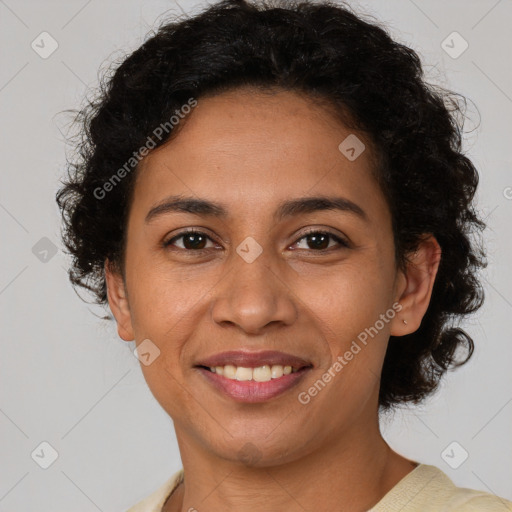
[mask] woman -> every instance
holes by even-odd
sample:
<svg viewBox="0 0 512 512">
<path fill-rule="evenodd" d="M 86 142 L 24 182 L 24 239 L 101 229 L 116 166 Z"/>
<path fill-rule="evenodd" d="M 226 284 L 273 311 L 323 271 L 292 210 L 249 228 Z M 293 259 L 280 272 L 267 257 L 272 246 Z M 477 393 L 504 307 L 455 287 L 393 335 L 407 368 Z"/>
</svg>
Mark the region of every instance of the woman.
<svg viewBox="0 0 512 512">
<path fill-rule="evenodd" d="M 226 0 L 187 20 L 165 25 L 119 66 L 95 102 L 81 112 L 84 135 L 77 160 L 57 198 L 65 219 L 64 241 L 74 260 L 69 276 L 74 284 L 91 289 L 99 304 L 109 304 L 122 340 L 135 340 L 143 374 L 151 391 L 173 421 L 184 467 L 130 512 L 334 510 L 365 511 L 451 511 L 512 510 L 512 503 L 490 494 L 456 487 L 439 468 L 408 459 L 392 450 L 379 431 L 379 412 L 410 402 L 418 403 L 434 391 L 447 368 L 465 363 L 473 351 L 473 340 L 454 322 L 478 309 L 484 297 L 475 272 L 484 265 L 484 252 L 469 235 L 485 226 L 472 205 L 479 177 L 471 161 L 461 153 L 460 107 L 453 94 L 423 82 L 420 60 L 412 50 L 393 41 L 384 30 L 357 17 L 348 8 L 323 2 L 249 4 L 244 0 Z M 454 351 L 466 347 L 466 360 L 456 361 Z"/>
</svg>

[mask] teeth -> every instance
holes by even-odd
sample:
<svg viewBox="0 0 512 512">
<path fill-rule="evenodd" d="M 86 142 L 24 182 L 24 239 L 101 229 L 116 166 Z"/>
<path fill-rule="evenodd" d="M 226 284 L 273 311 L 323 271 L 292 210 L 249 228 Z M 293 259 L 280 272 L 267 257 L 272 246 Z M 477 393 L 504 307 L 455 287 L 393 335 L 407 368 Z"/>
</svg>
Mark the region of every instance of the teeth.
<svg viewBox="0 0 512 512">
<path fill-rule="evenodd" d="M 236 371 L 236 367 L 232 365 L 227 365 L 223 367 L 225 368 L 224 369 L 223 373 L 224 377 L 234 380 L 235 379 Z"/>
<path fill-rule="evenodd" d="M 247 381 L 252 379 L 253 377 L 253 370 L 250 368 L 241 367 L 237 367 L 235 375 L 235 379 L 239 381 Z"/>
<path fill-rule="evenodd" d="M 284 373 L 284 371 L 283 366 L 279 365 L 273 365 L 271 369 L 271 377 L 273 378 L 277 378 L 281 377 Z"/>
<path fill-rule="evenodd" d="M 253 380 L 257 382 L 267 382 L 272 379 L 276 379 L 289 374 L 299 371 L 291 366 L 273 365 L 265 365 L 255 368 L 241 367 L 237 367 L 233 365 L 227 365 L 225 366 L 209 367 L 210 371 L 211 371 L 232 380 L 245 381 Z"/>
<path fill-rule="evenodd" d="M 270 381 L 272 377 L 271 370 L 269 365 L 266 365 L 252 369 L 252 378 L 254 381 L 261 382 L 265 382 Z"/>
</svg>

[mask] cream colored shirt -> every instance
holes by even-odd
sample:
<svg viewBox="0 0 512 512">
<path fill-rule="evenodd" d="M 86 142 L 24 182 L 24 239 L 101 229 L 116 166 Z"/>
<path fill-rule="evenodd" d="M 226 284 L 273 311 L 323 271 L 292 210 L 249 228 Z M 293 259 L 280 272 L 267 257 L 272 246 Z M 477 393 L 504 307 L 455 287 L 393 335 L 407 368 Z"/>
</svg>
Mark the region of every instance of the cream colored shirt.
<svg viewBox="0 0 512 512">
<path fill-rule="evenodd" d="M 445 473 L 435 466 L 420 464 L 401 480 L 372 508 L 367 512 L 502 512 L 512 512 L 512 502 L 485 492 L 464 488 L 457 487 Z M 152 494 L 131 508 L 126 512 L 161 512 L 163 505 L 168 497 L 183 479 L 183 469 L 181 469 Z"/>
</svg>

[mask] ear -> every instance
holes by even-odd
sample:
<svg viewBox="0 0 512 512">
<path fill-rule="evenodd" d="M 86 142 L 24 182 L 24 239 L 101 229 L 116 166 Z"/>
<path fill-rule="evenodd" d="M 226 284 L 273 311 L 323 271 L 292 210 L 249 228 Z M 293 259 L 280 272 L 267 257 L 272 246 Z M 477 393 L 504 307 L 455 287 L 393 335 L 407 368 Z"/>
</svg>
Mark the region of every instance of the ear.
<svg viewBox="0 0 512 512">
<path fill-rule="evenodd" d="M 104 266 L 104 270 L 107 287 L 107 297 L 110 308 L 116 320 L 118 333 L 121 338 L 125 341 L 134 341 L 134 337 L 128 299 L 124 280 L 118 269 L 114 268 L 114 265 L 107 259 Z"/>
<path fill-rule="evenodd" d="M 441 248 L 433 235 L 426 235 L 415 252 L 408 255 L 408 260 L 405 272 L 400 271 L 397 280 L 397 295 L 396 300 L 402 307 L 391 323 L 391 336 L 401 336 L 415 332 L 419 327 L 429 305 L 435 280 L 441 259 Z"/>
</svg>

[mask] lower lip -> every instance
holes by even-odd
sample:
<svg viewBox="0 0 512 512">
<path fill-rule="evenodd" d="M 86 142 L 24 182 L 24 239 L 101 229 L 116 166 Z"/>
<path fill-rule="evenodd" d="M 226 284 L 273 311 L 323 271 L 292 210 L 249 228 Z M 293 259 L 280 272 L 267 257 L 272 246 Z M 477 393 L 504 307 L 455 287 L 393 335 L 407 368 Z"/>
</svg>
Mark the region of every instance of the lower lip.
<svg viewBox="0 0 512 512">
<path fill-rule="evenodd" d="M 264 402 L 281 394 L 297 385 L 311 367 L 305 367 L 297 371 L 266 382 L 246 381 L 240 381 L 229 379 L 218 374 L 201 367 L 197 367 L 202 375 L 217 389 L 236 401 L 250 403 Z"/>
</svg>

